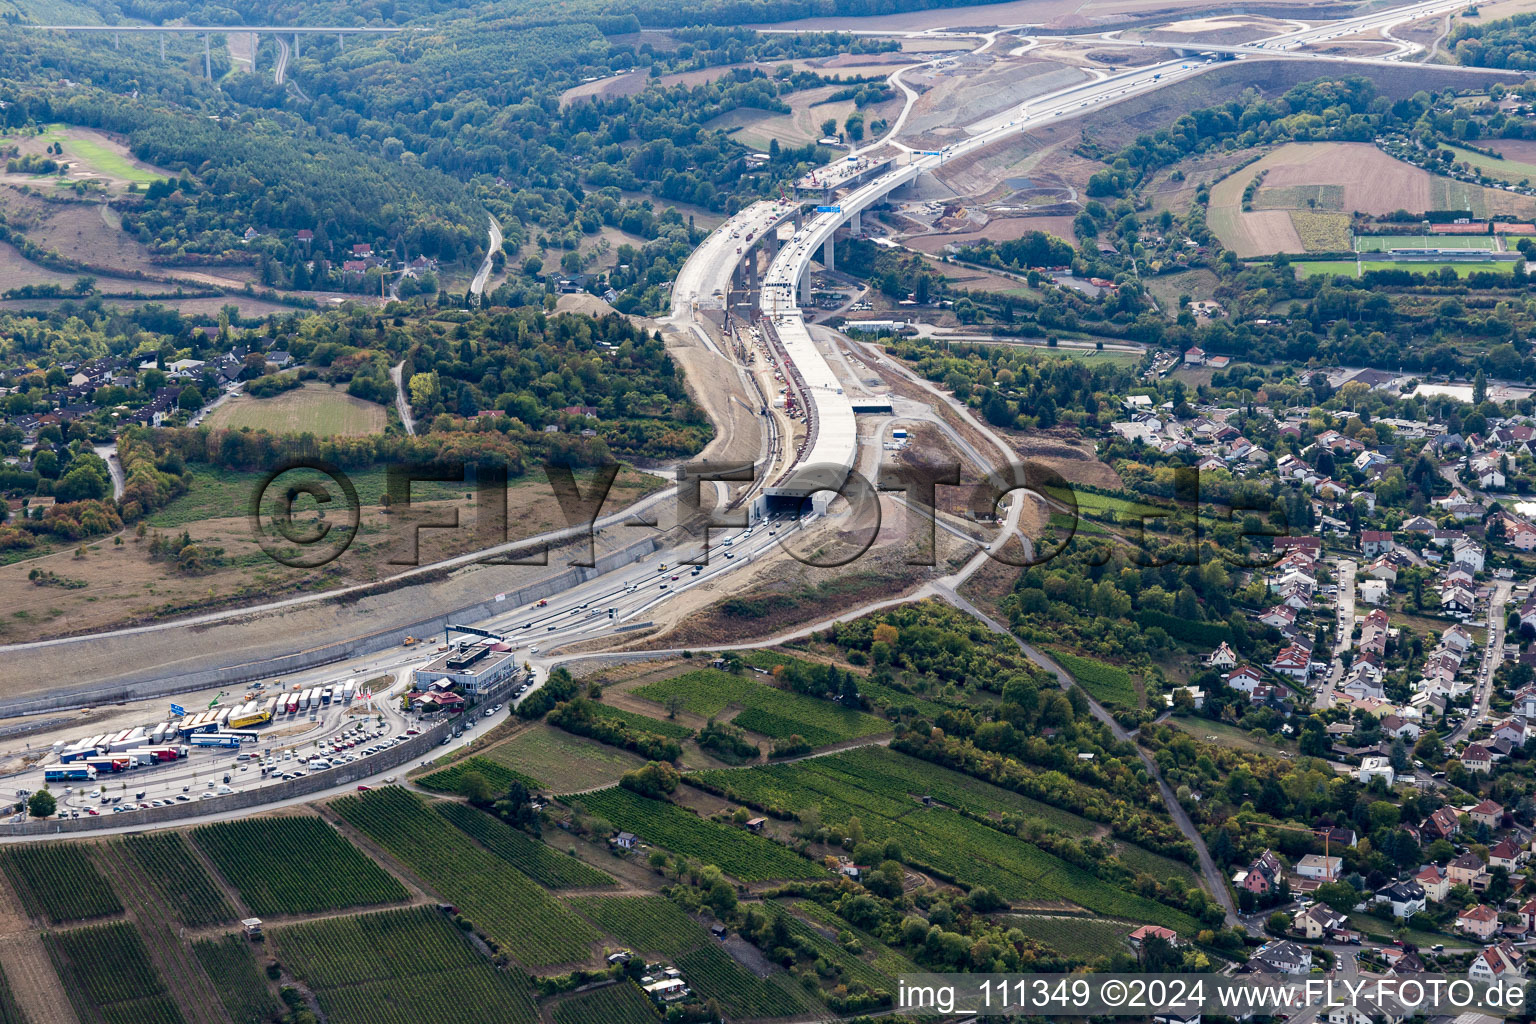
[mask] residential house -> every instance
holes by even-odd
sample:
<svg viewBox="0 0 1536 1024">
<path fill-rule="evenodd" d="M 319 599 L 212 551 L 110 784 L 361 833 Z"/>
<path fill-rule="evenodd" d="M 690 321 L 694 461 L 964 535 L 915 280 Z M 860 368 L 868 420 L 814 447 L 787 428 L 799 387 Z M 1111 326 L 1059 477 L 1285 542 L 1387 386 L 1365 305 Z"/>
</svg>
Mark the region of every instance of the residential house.
<svg viewBox="0 0 1536 1024">
<path fill-rule="evenodd" d="M 1259 948 L 1249 959 L 1249 966 L 1265 973 L 1277 973 L 1291 975 L 1304 975 L 1310 972 L 1312 965 L 1312 955 L 1309 949 L 1295 942 L 1287 940 L 1270 941 Z"/>
<path fill-rule="evenodd" d="M 1479 743 L 1472 743 L 1465 748 L 1460 757 L 1460 761 L 1469 772 L 1490 772 L 1493 761 L 1490 751 L 1483 745 Z"/>
<path fill-rule="evenodd" d="M 1504 530 L 1505 542 L 1518 550 L 1529 551 L 1536 547 L 1536 527 L 1528 522 L 1505 515 L 1504 520 Z"/>
<path fill-rule="evenodd" d="M 1531 898 L 1522 905 L 1517 912 L 1521 918 L 1526 930 L 1528 931 L 1536 930 L 1536 898 Z"/>
<path fill-rule="evenodd" d="M 1494 729 L 1491 738 L 1496 741 L 1506 741 L 1513 747 L 1522 747 L 1526 740 L 1526 729 L 1525 722 L 1518 718 L 1512 718 L 1506 720 Z"/>
<path fill-rule="evenodd" d="M 1469 809 L 1468 813 L 1473 822 L 1485 826 L 1490 829 L 1496 829 L 1500 827 L 1505 810 L 1503 806 L 1490 799 L 1486 799 Z"/>
<path fill-rule="evenodd" d="M 1207 666 L 1223 670 L 1230 670 L 1235 668 L 1238 660 L 1236 654 L 1224 640 L 1219 646 L 1206 657 L 1205 662 Z"/>
<path fill-rule="evenodd" d="M 1234 689 L 1250 694 L 1258 687 L 1264 684 L 1263 676 L 1255 669 L 1250 666 L 1244 666 L 1228 674 L 1223 678 L 1226 685 Z"/>
<path fill-rule="evenodd" d="M 1372 605 L 1382 605 L 1387 603 L 1388 584 L 1385 580 L 1377 579 L 1366 579 L 1360 583 L 1358 590 L 1358 597 L 1362 603 Z"/>
<path fill-rule="evenodd" d="M 1305 910 L 1296 915 L 1293 921 L 1293 929 L 1307 940 L 1349 941 L 1344 936 L 1353 935 L 1347 916 L 1321 903 L 1314 903 Z"/>
<path fill-rule="evenodd" d="M 1428 841 L 1441 838 L 1449 839 L 1460 832 L 1459 817 L 1454 810 L 1446 806 L 1442 806 L 1425 819 L 1421 829 Z"/>
<path fill-rule="evenodd" d="M 1295 868 L 1295 873 L 1302 878 L 1330 881 L 1337 880 L 1341 867 L 1341 858 L 1316 854 L 1307 854 L 1298 861 Z"/>
<path fill-rule="evenodd" d="M 1474 982 L 1489 983 L 1524 976 L 1524 953 L 1506 939 L 1496 944 L 1488 946 L 1475 956 L 1467 972 L 1468 979 Z"/>
<path fill-rule="evenodd" d="M 1450 862 L 1448 870 L 1450 881 L 1453 886 L 1465 884 L 1473 888 L 1480 888 L 1486 884 L 1487 872 L 1486 865 L 1477 854 L 1469 850 L 1459 855 Z"/>
<path fill-rule="evenodd" d="M 1392 551 L 1395 546 L 1392 534 L 1387 531 L 1366 530 L 1361 532 L 1361 549 L 1366 558 L 1371 558 Z"/>
<path fill-rule="evenodd" d="M 1424 910 L 1426 905 L 1426 895 L 1423 889 L 1417 882 L 1411 880 L 1392 883 L 1375 892 L 1374 903 L 1389 908 L 1394 917 L 1401 920 L 1407 920 L 1415 914 Z"/>
<path fill-rule="evenodd" d="M 1502 868 L 1508 871 L 1514 871 L 1525 856 L 1525 850 L 1507 837 L 1502 839 L 1491 847 L 1489 851 L 1489 868 Z"/>
<path fill-rule="evenodd" d="M 1483 547 L 1470 539 L 1464 539 L 1454 543 L 1452 547 L 1453 563 L 1463 564 L 1471 567 L 1474 572 L 1481 572 L 1485 567 L 1486 554 Z"/>
<path fill-rule="evenodd" d="M 1390 714 L 1380 719 L 1380 727 L 1383 734 L 1393 738 L 1402 738 L 1407 743 L 1415 743 L 1421 732 L 1419 725 L 1396 714 Z"/>
<path fill-rule="evenodd" d="M 1310 652 L 1294 643 L 1282 649 L 1275 657 L 1269 665 L 1270 670 L 1302 683 L 1306 682 L 1310 673 L 1311 661 Z"/>
<path fill-rule="evenodd" d="M 1457 917 L 1455 926 L 1457 930 L 1486 942 L 1499 928 L 1498 915 L 1495 909 L 1486 905 L 1479 904 L 1463 910 Z"/>
<path fill-rule="evenodd" d="M 1443 869 L 1436 865 L 1431 864 L 1424 867 L 1415 875 L 1414 880 L 1423 890 L 1427 900 L 1435 902 L 1443 902 L 1451 886 L 1450 879 Z"/>
<path fill-rule="evenodd" d="M 1356 771 L 1357 778 L 1363 784 L 1368 785 L 1375 779 L 1381 779 L 1389 787 L 1395 783 L 1396 774 L 1387 756 L 1368 756 L 1362 758 L 1360 766 Z"/>
<path fill-rule="evenodd" d="M 1239 871 L 1233 878 L 1234 885 L 1259 895 L 1266 894 L 1272 890 L 1281 877 L 1282 867 L 1278 858 L 1271 850 L 1266 850 L 1245 870 Z"/>
<path fill-rule="evenodd" d="M 1135 930 L 1128 936 L 1128 940 L 1133 949 L 1139 950 L 1144 940 L 1149 937 L 1157 937 L 1167 942 L 1171 945 L 1178 945 L 1178 936 L 1176 931 L 1165 927 L 1153 925 L 1143 925 Z"/>
</svg>

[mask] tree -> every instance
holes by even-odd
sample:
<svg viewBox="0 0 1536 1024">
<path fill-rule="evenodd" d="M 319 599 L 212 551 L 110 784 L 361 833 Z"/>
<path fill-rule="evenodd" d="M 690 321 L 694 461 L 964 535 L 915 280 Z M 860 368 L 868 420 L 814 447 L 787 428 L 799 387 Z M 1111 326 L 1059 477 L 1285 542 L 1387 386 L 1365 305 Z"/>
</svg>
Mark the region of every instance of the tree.
<svg viewBox="0 0 1536 1024">
<path fill-rule="evenodd" d="M 180 410 L 186 412 L 193 412 L 201 408 L 204 403 L 203 397 L 199 389 L 192 384 L 182 389 L 178 397 L 177 403 Z"/>
<path fill-rule="evenodd" d="M 680 781 L 680 774 L 669 764 L 652 760 L 643 767 L 625 774 L 620 780 L 621 786 L 648 798 L 658 799 L 675 791 Z"/>
<path fill-rule="evenodd" d="M 483 773 L 476 771 L 468 771 L 461 777 L 459 785 L 459 793 L 471 803 L 477 806 L 487 806 L 494 802 L 494 792 L 490 782 Z"/>
<path fill-rule="evenodd" d="M 820 123 L 820 130 L 823 137 L 832 137 L 836 134 L 837 123 L 835 118 L 828 118 Z"/>
<path fill-rule="evenodd" d="M 844 123 L 845 129 L 850 139 L 855 142 L 861 141 L 864 136 L 864 120 L 862 114 L 854 113 L 848 116 Z"/>
<path fill-rule="evenodd" d="M 1324 723 L 1317 716 L 1311 716 L 1303 723 L 1299 739 L 1299 749 L 1302 754 L 1313 757 L 1327 757 L 1331 747 Z"/>
<path fill-rule="evenodd" d="M 1361 894 L 1352 886 L 1344 882 L 1325 882 L 1318 887 L 1314 894 L 1317 899 L 1341 913 L 1348 913 L 1361 901 Z"/>
<path fill-rule="evenodd" d="M 1487 400 L 1487 383 L 1486 376 L 1482 369 L 1478 369 L 1473 382 L 1472 405 L 1480 405 Z"/>
<path fill-rule="evenodd" d="M 46 818 L 52 816 L 57 811 L 57 802 L 54 796 L 47 789 L 34 792 L 27 801 L 28 813 L 35 818 Z"/>
<path fill-rule="evenodd" d="M 540 832 L 539 814 L 533 809 L 531 794 L 522 782 L 514 780 L 510 783 L 506 795 L 495 803 L 495 810 L 498 816 L 511 825 L 531 832 L 536 835 Z M 476 774 L 472 772 L 466 775 Z"/>
</svg>

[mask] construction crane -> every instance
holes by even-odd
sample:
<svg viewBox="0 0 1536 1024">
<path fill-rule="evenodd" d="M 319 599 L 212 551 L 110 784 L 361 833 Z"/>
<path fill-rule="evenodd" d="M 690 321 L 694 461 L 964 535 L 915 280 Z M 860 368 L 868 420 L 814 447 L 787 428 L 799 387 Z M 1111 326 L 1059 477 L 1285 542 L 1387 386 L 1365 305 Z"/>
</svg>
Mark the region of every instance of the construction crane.
<svg viewBox="0 0 1536 1024">
<path fill-rule="evenodd" d="M 1312 828 L 1263 822 L 1250 822 L 1250 826 L 1306 833 L 1324 839 L 1325 874 L 1333 874 L 1328 864 L 1331 835 L 1334 826 L 1318 828 Z M 1336 881 L 1336 878 L 1330 877 L 1326 881 Z"/>
</svg>

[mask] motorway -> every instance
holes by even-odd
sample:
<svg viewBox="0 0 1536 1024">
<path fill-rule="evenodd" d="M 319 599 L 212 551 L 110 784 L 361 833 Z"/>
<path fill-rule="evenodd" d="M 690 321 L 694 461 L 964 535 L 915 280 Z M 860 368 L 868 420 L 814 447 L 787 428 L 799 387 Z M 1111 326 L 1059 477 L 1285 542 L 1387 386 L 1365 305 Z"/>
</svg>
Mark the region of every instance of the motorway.
<svg viewBox="0 0 1536 1024">
<path fill-rule="evenodd" d="M 569 589 L 542 607 L 511 609 L 475 625 L 509 635 L 541 682 L 562 659 L 558 650 L 644 625 L 652 610 L 683 592 L 720 581 L 739 567 L 761 559 L 797 530 L 826 527 L 826 521 L 762 522 L 749 529 L 723 530 L 706 566 L 680 566 L 690 546 L 658 552 Z M 772 262 L 763 288 L 772 314 L 797 318 L 796 287 L 822 243 L 852 214 L 875 204 L 897 187 L 955 157 L 972 153 L 1032 127 L 1155 89 L 1210 68 L 1211 64 L 1170 61 L 1079 84 L 1033 100 L 1022 110 L 973 125 L 974 136 L 936 153 L 908 154 L 907 161 L 843 197 L 840 212 L 815 215 Z M 672 323 L 698 336 L 708 349 L 724 356 L 694 317 L 698 310 L 723 303 L 743 252 L 795 212 L 795 204 L 767 201 L 746 208 L 714 231 L 691 256 L 675 280 Z M 1430 1 L 1273 37 L 1254 44 L 1302 45 L 1349 33 L 1390 26 L 1466 7 L 1467 0 Z M 365 679 L 386 672 L 401 672 L 422 663 L 423 651 L 393 648 L 351 660 L 349 675 Z M 333 682 L 338 670 L 333 666 L 285 678 L 285 686 Z M 1010 502 L 1000 536 L 1014 535 L 1024 502 Z M 340 727 L 339 722 L 326 722 L 298 742 L 312 743 Z M 952 582 L 955 587 L 988 559 L 981 550 Z M 167 767 L 164 786 L 188 785 L 176 768 Z M 1289 50 L 1262 52 L 1299 59 L 1333 59 Z M 634 510 L 604 519 L 605 530 L 632 519 Z M 499 247 L 499 226 L 490 220 L 491 253 Z M 489 257 L 475 281 L 482 292 L 489 274 Z M 950 405 L 975 425 L 966 410 Z M 387 727 L 401 728 L 386 715 Z M 890 134 L 877 145 L 891 144 Z"/>
</svg>

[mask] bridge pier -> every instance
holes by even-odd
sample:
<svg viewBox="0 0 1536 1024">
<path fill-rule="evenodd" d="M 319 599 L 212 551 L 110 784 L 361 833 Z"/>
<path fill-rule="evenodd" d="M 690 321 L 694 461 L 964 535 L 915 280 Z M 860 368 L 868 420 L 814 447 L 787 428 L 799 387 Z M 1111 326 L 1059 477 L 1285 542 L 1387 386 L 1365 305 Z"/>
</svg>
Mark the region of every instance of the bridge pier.
<svg viewBox="0 0 1536 1024">
<path fill-rule="evenodd" d="M 812 300 L 812 290 L 811 273 L 808 265 L 800 277 L 800 303 L 802 307 L 809 306 Z"/>
<path fill-rule="evenodd" d="M 345 45 L 345 33 L 338 33 L 338 51 L 344 53 Z"/>
<path fill-rule="evenodd" d="M 758 264 L 757 251 L 753 249 L 748 252 L 745 265 L 746 275 L 746 287 L 750 290 L 756 290 L 758 286 Z"/>
<path fill-rule="evenodd" d="M 160 59 L 163 64 L 166 60 L 166 33 L 158 33 L 160 45 Z"/>
<path fill-rule="evenodd" d="M 121 50 L 121 37 L 119 33 L 113 33 L 114 50 Z"/>
<path fill-rule="evenodd" d="M 862 237 L 861 222 L 861 212 L 854 212 L 849 219 L 850 237 Z"/>
<path fill-rule="evenodd" d="M 211 66 L 211 57 L 210 36 L 204 33 L 203 39 L 204 45 L 205 67 L 205 76 L 208 80 L 212 81 Z"/>
<path fill-rule="evenodd" d="M 835 260 L 834 237 L 830 234 L 823 245 L 822 254 L 822 263 L 827 271 L 835 271 Z"/>
<path fill-rule="evenodd" d="M 296 60 L 300 57 L 300 33 L 295 32 L 293 36 L 293 59 Z"/>
<path fill-rule="evenodd" d="M 260 41 L 259 33 L 252 33 L 251 66 L 251 73 L 255 74 L 257 70 Z"/>
</svg>

